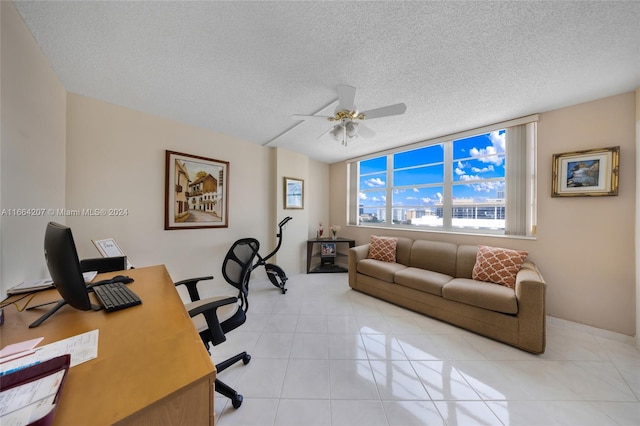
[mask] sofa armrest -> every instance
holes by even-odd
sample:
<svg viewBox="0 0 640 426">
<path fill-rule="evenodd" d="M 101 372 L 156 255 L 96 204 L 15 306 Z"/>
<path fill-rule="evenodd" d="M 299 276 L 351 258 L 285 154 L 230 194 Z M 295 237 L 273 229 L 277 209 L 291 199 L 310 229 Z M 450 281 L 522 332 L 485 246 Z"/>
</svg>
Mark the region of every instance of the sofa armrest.
<svg viewBox="0 0 640 426">
<path fill-rule="evenodd" d="M 361 260 L 367 258 L 369 252 L 369 248 L 370 244 L 366 244 L 350 248 L 348 253 L 349 259 L 348 273 L 349 277 L 349 286 L 355 289 L 356 287 L 357 263 Z"/>
<path fill-rule="evenodd" d="M 526 262 L 516 276 L 515 290 L 518 303 L 518 310 L 520 343 L 521 347 L 528 348 L 528 350 L 537 353 L 543 353 L 545 349 L 546 323 L 545 297 L 546 291 L 546 284 L 537 267 L 531 262 Z"/>
</svg>

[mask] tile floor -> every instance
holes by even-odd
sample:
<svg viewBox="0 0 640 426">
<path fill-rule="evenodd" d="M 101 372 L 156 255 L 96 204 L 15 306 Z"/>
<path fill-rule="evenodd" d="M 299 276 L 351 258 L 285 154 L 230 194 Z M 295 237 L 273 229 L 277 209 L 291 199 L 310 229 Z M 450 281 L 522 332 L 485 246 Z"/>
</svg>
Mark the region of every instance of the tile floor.
<svg viewBox="0 0 640 426">
<path fill-rule="evenodd" d="M 213 359 L 221 360 L 246 349 L 253 357 L 247 366 L 238 363 L 218 376 L 245 396 L 243 404 L 237 411 L 225 397 L 215 397 L 216 426 L 248 425 L 531 425 L 640 425 L 640 351 L 619 336 L 549 318 L 546 354 L 536 356 L 395 306 L 352 290 L 347 286 L 347 274 L 294 275 L 287 283 L 288 292 L 284 295 L 259 274 L 251 281 L 250 304 L 247 323 L 227 335 L 228 341 L 212 350 Z"/>
</svg>

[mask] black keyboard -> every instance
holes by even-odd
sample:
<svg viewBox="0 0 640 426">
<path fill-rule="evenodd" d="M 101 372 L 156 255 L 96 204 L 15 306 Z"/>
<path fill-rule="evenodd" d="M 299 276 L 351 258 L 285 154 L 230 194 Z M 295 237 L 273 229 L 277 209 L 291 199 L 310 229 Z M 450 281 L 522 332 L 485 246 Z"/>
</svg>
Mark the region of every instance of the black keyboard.
<svg viewBox="0 0 640 426">
<path fill-rule="evenodd" d="M 114 311 L 141 304 L 141 299 L 124 284 L 120 282 L 114 282 L 92 287 L 93 290 L 101 304 L 107 312 Z"/>
</svg>

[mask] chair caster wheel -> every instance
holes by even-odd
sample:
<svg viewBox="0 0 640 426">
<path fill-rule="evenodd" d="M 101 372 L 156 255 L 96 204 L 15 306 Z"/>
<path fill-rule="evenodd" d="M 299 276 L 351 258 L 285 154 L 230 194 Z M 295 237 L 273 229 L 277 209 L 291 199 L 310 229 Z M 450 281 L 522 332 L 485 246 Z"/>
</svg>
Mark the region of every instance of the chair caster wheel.
<svg viewBox="0 0 640 426">
<path fill-rule="evenodd" d="M 243 401 L 243 396 L 239 394 L 238 393 L 237 397 L 232 399 L 232 404 L 233 408 L 238 409 L 241 405 Z"/>
<path fill-rule="evenodd" d="M 251 355 L 247 354 L 242 360 L 244 364 L 245 365 L 249 363 L 251 359 Z"/>
</svg>

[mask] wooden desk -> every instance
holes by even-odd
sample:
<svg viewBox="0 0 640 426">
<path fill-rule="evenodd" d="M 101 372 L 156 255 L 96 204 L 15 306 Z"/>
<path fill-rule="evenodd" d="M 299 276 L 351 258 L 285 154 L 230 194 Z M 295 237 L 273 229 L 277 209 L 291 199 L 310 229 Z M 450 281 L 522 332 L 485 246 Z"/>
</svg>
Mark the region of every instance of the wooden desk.
<svg viewBox="0 0 640 426">
<path fill-rule="evenodd" d="M 112 424 L 155 425 L 164 424 L 201 425 L 214 425 L 214 395 L 215 367 L 189 317 L 164 265 L 119 272 L 135 279 L 129 286 L 142 300 L 141 305 L 109 313 L 104 312 L 81 311 L 65 306 L 38 327 L 29 330 L 28 325 L 41 315 L 48 307 L 19 313 L 13 306 L 5 308 L 5 323 L 0 328 L 0 341 L 5 345 L 43 336 L 43 345 L 99 328 L 98 358 L 70 369 L 55 417 L 55 425 L 103 425 Z M 38 294 L 31 305 L 59 299 L 58 291 L 50 290 Z M 100 274 L 95 280 L 110 278 L 120 273 Z"/>
</svg>

